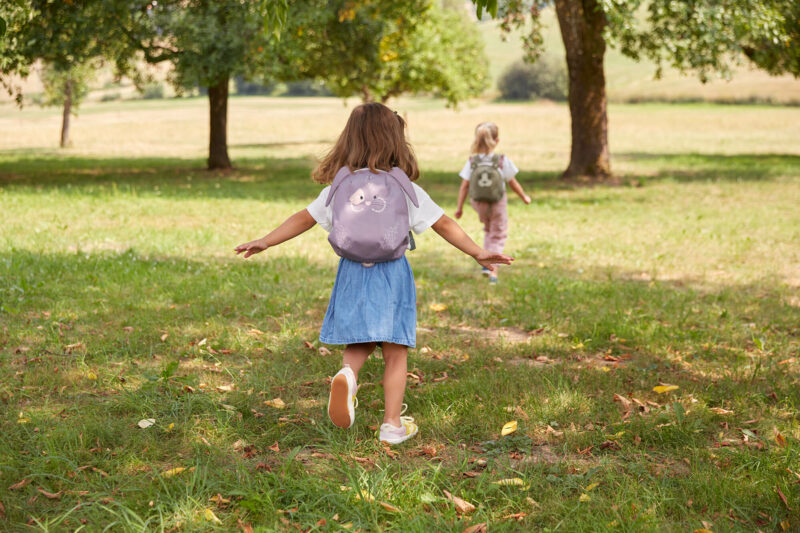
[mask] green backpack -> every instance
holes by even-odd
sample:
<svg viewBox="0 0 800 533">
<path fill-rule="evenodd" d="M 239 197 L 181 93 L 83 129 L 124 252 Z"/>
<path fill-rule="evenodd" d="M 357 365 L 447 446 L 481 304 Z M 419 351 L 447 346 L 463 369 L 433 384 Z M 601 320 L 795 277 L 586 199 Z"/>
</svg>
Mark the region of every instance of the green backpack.
<svg viewBox="0 0 800 533">
<path fill-rule="evenodd" d="M 486 161 L 477 155 L 470 158 L 471 170 L 469 184 L 469 195 L 472 200 L 493 203 L 497 202 L 502 199 L 505 193 L 504 179 L 501 173 L 503 161 L 503 156 L 494 154 L 490 160 Z"/>
</svg>

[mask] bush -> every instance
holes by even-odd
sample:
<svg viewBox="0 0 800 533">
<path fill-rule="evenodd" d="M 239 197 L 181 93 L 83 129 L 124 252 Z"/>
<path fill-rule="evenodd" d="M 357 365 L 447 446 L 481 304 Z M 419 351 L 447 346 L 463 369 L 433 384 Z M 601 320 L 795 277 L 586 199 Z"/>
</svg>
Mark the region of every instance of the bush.
<svg viewBox="0 0 800 533">
<path fill-rule="evenodd" d="M 271 83 L 265 83 L 257 81 L 248 81 L 242 76 L 238 76 L 234 78 L 236 90 L 236 94 L 241 95 L 271 95 L 274 91 L 275 85 Z"/>
<path fill-rule="evenodd" d="M 331 91 L 321 82 L 310 80 L 304 80 L 302 81 L 286 82 L 286 91 L 280 96 L 332 96 Z"/>
<path fill-rule="evenodd" d="M 100 100 L 101 102 L 105 102 L 121 100 L 122 96 L 119 92 L 110 92 L 103 94 Z"/>
<path fill-rule="evenodd" d="M 529 100 L 537 98 L 545 98 L 558 101 L 566 100 L 567 93 L 567 75 L 564 63 L 552 57 L 544 56 L 531 64 L 519 60 L 508 67 L 498 80 L 498 88 L 501 94 L 501 98 L 507 100 Z"/>
<path fill-rule="evenodd" d="M 140 89 L 142 99 L 160 99 L 164 98 L 164 87 L 162 83 L 149 83 Z"/>
</svg>

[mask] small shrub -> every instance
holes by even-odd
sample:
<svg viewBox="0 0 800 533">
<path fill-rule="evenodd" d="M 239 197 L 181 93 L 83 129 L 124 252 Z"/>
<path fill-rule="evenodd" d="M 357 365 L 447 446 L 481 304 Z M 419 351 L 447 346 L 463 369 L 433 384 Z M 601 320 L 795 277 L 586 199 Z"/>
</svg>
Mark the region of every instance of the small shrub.
<svg viewBox="0 0 800 533">
<path fill-rule="evenodd" d="M 548 56 L 544 56 L 531 64 L 519 60 L 508 67 L 498 80 L 498 88 L 501 94 L 501 98 L 507 100 L 528 100 L 538 98 L 545 98 L 558 101 L 566 100 L 567 93 L 567 77 L 566 68 L 563 62 Z"/>
<path fill-rule="evenodd" d="M 275 85 L 271 83 L 265 83 L 258 81 L 251 81 L 247 80 L 242 76 L 238 76 L 234 79 L 237 95 L 271 95 L 275 89 Z"/>
<path fill-rule="evenodd" d="M 304 81 L 286 82 L 286 90 L 281 96 L 332 96 L 332 94 L 324 84 L 320 82 L 311 80 L 302 80 Z"/>
<path fill-rule="evenodd" d="M 121 99 L 121 94 L 118 92 L 110 92 L 102 95 L 100 101 L 103 102 L 116 101 Z"/>
<path fill-rule="evenodd" d="M 160 99 L 164 98 L 164 87 L 162 83 L 149 83 L 140 89 L 142 99 Z"/>
</svg>

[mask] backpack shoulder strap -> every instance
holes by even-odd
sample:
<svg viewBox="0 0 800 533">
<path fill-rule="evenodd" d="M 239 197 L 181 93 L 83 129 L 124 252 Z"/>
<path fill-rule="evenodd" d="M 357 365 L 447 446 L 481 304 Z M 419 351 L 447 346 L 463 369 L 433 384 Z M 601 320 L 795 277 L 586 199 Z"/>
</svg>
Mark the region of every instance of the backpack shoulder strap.
<svg viewBox="0 0 800 533">
<path fill-rule="evenodd" d="M 505 155 L 499 154 L 493 154 L 492 159 L 492 163 L 496 168 L 501 169 L 503 168 L 504 156 Z"/>
<path fill-rule="evenodd" d="M 471 170 L 475 170 L 479 164 L 480 160 L 480 158 L 478 155 L 474 155 L 469 158 L 470 166 L 471 166 Z"/>
<path fill-rule="evenodd" d="M 387 174 L 393 178 L 400 186 L 411 201 L 414 206 L 418 208 L 419 206 L 419 202 L 410 179 L 403 170 L 398 167 L 393 167 Z"/>
<path fill-rule="evenodd" d="M 337 173 L 334 178 L 327 198 L 325 204 L 326 208 L 330 204 L 333 198 L 336 191 L 339 187 L 345 178 L 349 176 L 353 173 L 347 166 L 343 166 Z"/>
</svg>

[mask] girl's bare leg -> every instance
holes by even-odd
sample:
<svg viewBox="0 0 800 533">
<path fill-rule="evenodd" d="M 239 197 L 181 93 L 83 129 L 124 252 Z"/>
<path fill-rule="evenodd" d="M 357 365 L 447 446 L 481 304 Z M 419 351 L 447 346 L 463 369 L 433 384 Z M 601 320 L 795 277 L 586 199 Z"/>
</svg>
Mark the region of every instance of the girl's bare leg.
<svg viewBox="0 0 800 533">
<path fill-rule="evenodd" d="M 357 380 L 359 371 L 376 347 L 376 343 L 373 342 L 369 343 L 348 344 L 346 347 L 343 354 L 343 366 L 348 364 L 353 371 Z"/>
<path fill-rule="evenodd" d="M 388 423 L 396 427 L 401 427 L 400 415 L 406 386 L 407 364 L 407 346 L 384 342 L 382 348 L 385 365 L 383 382 L 385 399 L 385 411 L 383 423 Z"/>
</svg>

